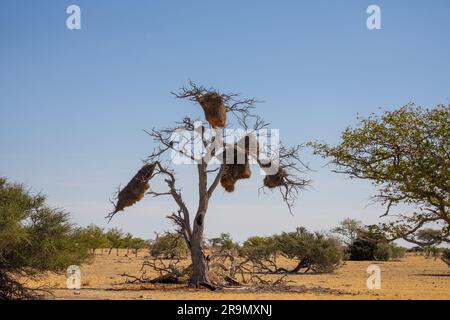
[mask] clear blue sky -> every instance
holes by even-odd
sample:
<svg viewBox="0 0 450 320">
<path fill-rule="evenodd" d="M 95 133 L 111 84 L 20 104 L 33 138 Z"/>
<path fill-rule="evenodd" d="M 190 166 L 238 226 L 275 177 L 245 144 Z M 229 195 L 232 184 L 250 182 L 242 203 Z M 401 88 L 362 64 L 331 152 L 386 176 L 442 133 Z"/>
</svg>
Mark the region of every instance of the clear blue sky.
<svg viewBox="0 0 450 320">
<path fill-rule="evenodd" d="M 289 144 L 316 139 L 337 143 L 341 131 L 347 126 L 355 124 L 355 116 L 397 107 L 411 101 L 424 106 L 450 102 L 450 2 L 446 0 L 423 1 L 263 1 L 259 0 L 131 1 L 104 0 L 42 1 L 4 0 L 0 2 L 0 175 L 22 182 L 48 195 L 50 203 L 70 211 L 75 222 L 85 226 L 92 222 L 106 227 L 104 217 L 110 208 L 108 199 L 120 183 L 125 184 L 152 149 L 151 142 L 141 129 L 170 125 L 185 115 L 200 116 L 200 110 L 191 104 L 175 100 L 169 93 L 185 84 L 188 79 L 226 91 L 236 91 L 265 100 L 258 111 L 276 128 L 280 128 L 282 139 Z M 346 217 L 354 217 L 369 223 L 378 221 L 379 206 L 366 206 L 375 190 L 368 184 L 347 179 L 330 172 L 323 162 L 306 152 L 304 156 L 317 171 L 311 174 L 313 188 L 303 194 L 292 218 L 281 202 L 278 194 L 258 196 L 260 177 L 240 183 L 239 192 L 229 195 L 220 190 L 212 201 L 207 219 L 207 236 L 224 231 L 241 240 L 250 235 L 275 233 L 302 225 L 315 230 L 327 229 Z M 109 224 L 148 238 L 171 227 L 164 217 L 174 207 L 163 199 L 146 199 L 115 219 Z M 82 13 L 82 29 L 71 31 L 66 28 L 66 7 L 71 4 L 80 5 Z M 381 6 L 382 30 L 369 31 L 366 27 L 366 9 L 371 3 Z M 192 180 L 194 172 L 183 167 L 180 173 L 188 203 L 195 201 Z"/>
</svg>

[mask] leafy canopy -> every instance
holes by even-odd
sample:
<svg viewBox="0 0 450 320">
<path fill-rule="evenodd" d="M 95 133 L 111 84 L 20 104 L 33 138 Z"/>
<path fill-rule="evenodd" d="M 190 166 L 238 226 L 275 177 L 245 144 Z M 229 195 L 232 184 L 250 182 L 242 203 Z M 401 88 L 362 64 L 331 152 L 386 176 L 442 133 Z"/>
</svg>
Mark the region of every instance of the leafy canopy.
<svg viewBox="0 0 450 320">
<path fill-rule="evenodd" d="M 380 226 L 393 239 L 401 238 L 417 244 L 421 243 L 416 232 L 430 224 L 436 224 L 440 229 L 440 236 L 435 239 L 436 242 L 449 242 L 450 224 L 450 107 L 439 105 L 432 109 L 424 109 L 411 103 L 399 109 L 385 112 L 380 116 L 372 115 L 367 118 L 359 117 L 359 126 L 355 128 L 348 127 L 342 134 L 342 141 L 336 146 L 315 142 L 310 143 L 316 154 L 329 158 L 336 168 L 335 172 L 344 173 L 351 177 L 369 180 L 378 188 L 379 192 L 374 198 L 388 207 L 384 215 L 389 215 L 391 207 L 402 203 L 407 205 L 411 210 Z"/>
</svg>

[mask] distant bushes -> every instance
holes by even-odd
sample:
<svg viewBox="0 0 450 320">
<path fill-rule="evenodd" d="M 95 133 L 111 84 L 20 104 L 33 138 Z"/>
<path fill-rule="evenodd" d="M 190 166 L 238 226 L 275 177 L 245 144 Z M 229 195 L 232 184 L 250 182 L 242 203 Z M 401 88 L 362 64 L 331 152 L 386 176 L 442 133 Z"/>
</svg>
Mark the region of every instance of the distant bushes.
<svg viewBox="0 0 450 320">
<path fill-rule="evenodd" d="M 382 241 L 362 239 L 357 239 L 354 243 L 349 246 L 349 260 L 360 261 L 366 260 L 371 261 L 371 260 L 382 261 L 397 260 L 405 257 L 406 249 L 390 243 Z"/>
<path fill-rule="evenodd" d="M 235 242 L 234 242 L 229 233 L 222 233 L 220 236 L 215 238 L 209 239 L 209 242 L 212 248 L 215 249 L 220 252 L 226 252 L 235 251 L 239 250 L 239 244 Z"/>
<path fill-rule="evenodd" d="M 153 242 L 150 247 L 150 253 L 153 257 L 157 257 L 165 259 L 170 259 L 183 258 L 187 256 L 189 251 L 185 241 L 179 234 L 175 233 L 168 233 L 161 235 L 157 235 L 156 239 Z"/>
<path fill-rule="evenodd" d="M 406 253 L 406 249 L 399 246 L 386 240 L 385 235 L 371 226 L 365 226 L 360 222 L 350 219 L 346 219 L 337 227 L 333 229 L 333 232 L 342 236 L 343 243 L 346 244 L 346 251 L 348 260 L 359 261 L 386 261 L 394 259 L 400 259 L 404 257 Z"/>
<path fill-rule="evenodd" d="M 254 236 L 247 239 L 240 248 L 239 252 L 241 256 L 245 257 L 251 260 L 261 260 L 266 259 L 275 258 L 279 250 L 278 245 L 274 237 L 266 237 Z"/>
<path fill-rule="evenodd" d="M 253 262 L 259 268 L 263 271 L 267 271 L 273 273 L 280 273 L 315 272 L 322 273 L 331 272 L 340 266 L 344 256 L 342 247 L 336 239 L 325 234 L 317 232 L 309 232 L 305 228 L 301 227 L 292 232 L 286 232 L 268 237 L 250 237 L 243 243 L 239 250 L 241 256 Z M 288 259 L 297 261 L 296 266 L 291 269 L 278 266 L 276 259 L 278 254 Z"/>
</svg>

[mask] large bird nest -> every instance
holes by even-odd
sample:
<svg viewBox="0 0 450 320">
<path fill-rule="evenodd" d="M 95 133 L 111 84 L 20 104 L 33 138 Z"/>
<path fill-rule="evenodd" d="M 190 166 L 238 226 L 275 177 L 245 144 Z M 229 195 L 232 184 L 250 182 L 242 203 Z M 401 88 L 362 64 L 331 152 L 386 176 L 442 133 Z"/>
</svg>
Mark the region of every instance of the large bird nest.
<svg viewBox="0 0 450 320">
<path fill-rule="evenodd" d="M 271 189 L 278 187 L 284 186 L 286 182 L 285 179 L 287 175 L 284 169 L 280 167 L 277 172 L 276 174 L 270 175 L 266 175 L 263 182 L 265 187 L 267 187 Z"/>
<path fill-rule="evenodd" d="M 147 164 L 143 166 L 123 189 L 118 193 L 117 198 L 117 202 L 115 206 L 114 214 L 125 209 L 127 207 L 131 206 L 142 199 L 147 191 L 150 187 L 149 182 L 153 174 L 155 168 L 155 164 Z"/>
<path fill-rule="evenodd" d="M 227 114 L 227 110 L 224 103 L 224 98 L 219 94 L 215 92 L 208 92 L 198 98 L 198 102 L 203 108 L 206 120 L 210 123 L 212 127 L 217 128 L 222 128 L 226 127 Z"/>
<path fill-rule="evenodd" d="M 243 179 L 247 179 L 251 177 L 250 163 L 249 159 L 249 155 L 256 155 L 259 153 L 259 149 L 257 143 L 253 143 L 251 136 L 245 136 L 244 138 L 232 147 L 226 148 L 223 154 L 223 160 L 225 164 L 225 169 L 220 181 L 223 188 L 228 192 L 233 192 L 235 188 L 235 183 L 239 180 Z M 233 158 L 228 154 L 233 152 Z"/>
</svg>

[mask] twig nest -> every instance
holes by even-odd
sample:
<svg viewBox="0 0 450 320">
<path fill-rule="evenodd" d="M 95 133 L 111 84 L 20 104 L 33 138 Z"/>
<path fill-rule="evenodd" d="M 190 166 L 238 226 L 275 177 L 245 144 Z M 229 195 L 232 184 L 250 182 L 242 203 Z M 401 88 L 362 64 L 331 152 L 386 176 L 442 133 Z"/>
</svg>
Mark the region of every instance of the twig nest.
<svg viewBox="0 0 450 320">
<path fill-rule="evenodd" d="M 205 117 L 212 127 L 217 128 L 226 128 L 226 115 L 227 111 L 225 106 L 223 97 L 219 94 L 215 92 L 210 92 L 205 94 L 198 98 L 198 102 L 202 107 L 204 111 Z"/>
<path fill-rule="evenodd" d="M 267 187 L 270 189 L 282 186 L 285 184 L 285 180 L 286 174 L 285 170 L 281 168 L 280 167 L 276 174 L 272 175 L 266 175 L 263 182 L 265 187 Z"/>
<path fill-rule="evenodd" d="M 245 164 L 230 164 L 226 165 L 225 171 L 220 181 L 223 188 L 228 192 L 233 192 L 235 189 L 235 183 L 239 180 L 243 179 L 247 179 L 251 177 L 251 172 L 250 167 L 248 162 Z"/>
<path fill-rule="evenodd" d="M 235 184 L 238 180 L 251 178 L 251 174 L 249 158 L 247 147 L 245 153 L 237 149 L 236 144 L 233 148 L 229 148 L 234 152 L 233 163 L 227 163 L 230 159 L 227 159 L 227 150 L 224 151 L 223 156 L 223 160 L 225 163 L 225 170 L 222 176 L 220 181 L 223 188 L 228 192 L 233 192 L 235 188 Z M 242 162 L 242 158 L 244 159 L 244 163 L 238 163 Z"/>
<path fill-rule="evenodd" d="M 155 164 L 146 164 L 141 168 L 126 186 L 118 194 L 117 198 L 117 202 L 114 213 L 124 210 L 125 208 L 133 205 L 144 197 L 145 193 L 150 187 L 148 183 L 152 176 L 155 168 Z"/>
</svg>

